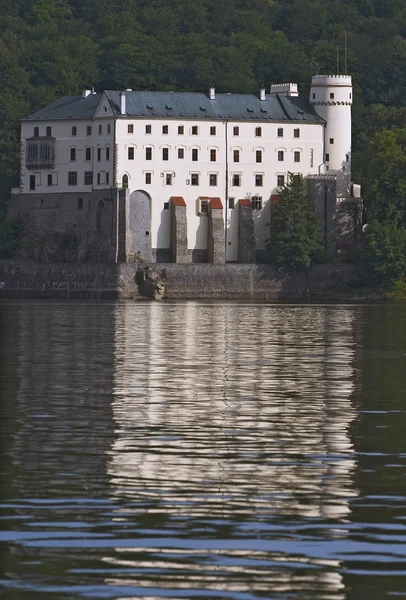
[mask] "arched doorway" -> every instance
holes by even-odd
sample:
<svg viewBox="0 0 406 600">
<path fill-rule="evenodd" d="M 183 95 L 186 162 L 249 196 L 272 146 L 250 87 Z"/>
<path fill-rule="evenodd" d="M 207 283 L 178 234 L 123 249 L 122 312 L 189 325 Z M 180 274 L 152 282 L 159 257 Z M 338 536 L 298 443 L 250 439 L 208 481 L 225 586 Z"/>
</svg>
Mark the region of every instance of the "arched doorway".
<svg viewBox="0 0 406 600">
<path fill-rule="evenodd" d="M 142 190 L 138 190 L 130 194 L 128 222 L 129 228 L 128 242 L 127 246 L 130 252 L 137 255 L 143 259 L 152 262 L 151 220 L 151 196 L 146 192 Z"/>
</svg>

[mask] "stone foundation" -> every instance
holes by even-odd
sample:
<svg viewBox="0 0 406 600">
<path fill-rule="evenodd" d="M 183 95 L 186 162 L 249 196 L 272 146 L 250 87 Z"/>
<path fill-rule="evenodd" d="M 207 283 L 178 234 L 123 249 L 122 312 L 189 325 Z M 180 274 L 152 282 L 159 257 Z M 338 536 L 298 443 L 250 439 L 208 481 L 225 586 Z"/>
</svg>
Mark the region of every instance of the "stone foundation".
<svg viewBox="0 0 406 600">
<path fill-rule="evenodd" d="M 155 283 L 154 271 L 165 284 L 164 299 L 211 299 L 269 300 L 267 301 L 325 299 L 338 292 L 350 294 L 357 277 L 356 269 L 350 264 L 334 265 L 318 265 L 307 271 L 286 274 L 267 265 L 233 264 L 222 265 L 204 264 L 164 264 L 149 264 L 151 282 Z M 146 271 L 147 265 L 134 263 L 104 264 L 53 264 L 37 263 L 30 261 L 0 260 L 0 298 L 96 299 L 124 299 L 139 298 L 141 293 L 147 293 L 139 287 L 140 280 L 139 271 Z"/>
</svg>

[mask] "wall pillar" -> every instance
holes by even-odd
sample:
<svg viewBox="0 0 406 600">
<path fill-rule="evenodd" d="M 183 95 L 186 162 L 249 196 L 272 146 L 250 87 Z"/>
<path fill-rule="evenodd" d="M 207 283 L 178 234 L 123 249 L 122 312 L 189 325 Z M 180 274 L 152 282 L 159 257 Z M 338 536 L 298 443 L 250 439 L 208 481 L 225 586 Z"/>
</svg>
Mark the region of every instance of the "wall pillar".
<svg viewBox="0 0 406 600">
<path fill-rule="evenodd" d="M 187 221 L 186 204 L 183 197 L 177 196 L 170 197 L 171 224 L 170 227 L 170 246 L 172 258 L 172 262 L 177 263 L 186 263 L 190 262 L 190 257 L 188 252 Z"/>
<path fill-rule="evenodd" d="M 208 240 L 207 244 L 208 254 L 208 262 L 215 264 L 225 264 L 225 234 L 223 214 L 223 206 L 220 198 L 214 197 L 215 198 L 210 198 L 208 214 Z"/>
<path fill-rule="evenodd" d="M 238 219 L 238 263 L 255 263 L 255 258 L 256 246 L 253 215 L 251 200 L 245 199 L 240 199 L 238 202 L 238 208 L 239 212 Z"/>
</svg>

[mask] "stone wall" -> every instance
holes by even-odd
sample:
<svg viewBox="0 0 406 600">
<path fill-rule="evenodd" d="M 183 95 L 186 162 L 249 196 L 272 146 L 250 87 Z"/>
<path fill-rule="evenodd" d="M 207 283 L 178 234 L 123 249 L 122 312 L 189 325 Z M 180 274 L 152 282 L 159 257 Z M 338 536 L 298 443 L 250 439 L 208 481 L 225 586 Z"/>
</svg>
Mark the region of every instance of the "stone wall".
<svg viewBox="0 0 406 600">
<path fill-rule="evenodd" d="M 26 235 L 38 240 L 44 235 L 57 232 L 73 232 L 78 240 L 78 260 L 89 260 L 113 262 L 117 259 L 117 240 L 119 231 L 117 221 L 118 191 L 113 189 L 89 192 L 85 194 L 75 193 L 51 194 L 22 194 L 12 196 L 8 208 L 8 218 L 20 216 L 24 220 Z"/>
<path fill-rule="evenodd" d="M 230 299 L 253 300 L 305 300 L 330 297 L 338 292 L 351 294 L 351 286 L 356 282 L 357 276 L 355 268 L 348 264 L 315 266 L 307 272 L 300 272 L 289 274 L 276 270 L 269 265 L 239 264 L 216 265 L 210 264 L 153 264 L 149 265 L 165 283 L 164 299 Z M 0 298 L 108 299 L 139 298 L 138 278 L 137 271 L 146 267 L 135 263 L 103 264 L 49 264 L 15 260 L 0 260 Z"/>
</svg>

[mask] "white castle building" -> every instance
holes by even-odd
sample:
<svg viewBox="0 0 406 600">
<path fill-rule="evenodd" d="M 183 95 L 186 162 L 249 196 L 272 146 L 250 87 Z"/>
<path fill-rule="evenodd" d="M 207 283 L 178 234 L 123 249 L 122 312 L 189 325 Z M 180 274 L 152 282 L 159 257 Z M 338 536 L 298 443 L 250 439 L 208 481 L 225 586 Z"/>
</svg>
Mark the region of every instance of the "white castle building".
<svg viewBox="0 0 406 600">
<path fill-rule="evenodd" d="M 270 234 L 271 206 L 291 173 L 299 173 L 308 178 L 310 192 L 325 226 L 326 241 L 335 249 L 340 236 L 336 226 L 336 208 L 339 202 L 346 204 L 346 241 L 355 242 L 359 214 L 354 215 L 351 189 L 351 124 L 352 84 L 350 76 L 316 75 L 312 79 L 309 99 L 299 96 L 296 84 L 271 85 L 270 95 L 262 88 L 258 96 L 241 94 L 217 94 L 213 87 L 207 95 L 202 93 L 126 91 L 83 92 L 82 96 L 66 96 L 21 121 L 21 188 L 13 190 L 8 215 L 23 214 L 29 226 L 40 231 L 59 231 L 74 230 L 79 239 L 80 254 L 116 261 L 127 260 L 133 255 L 160 262 L 253 262 L 262 257 Z M 348 235 L 348 214 L 353 221 Z"/>
</svg>

